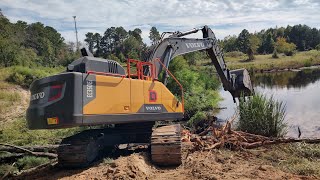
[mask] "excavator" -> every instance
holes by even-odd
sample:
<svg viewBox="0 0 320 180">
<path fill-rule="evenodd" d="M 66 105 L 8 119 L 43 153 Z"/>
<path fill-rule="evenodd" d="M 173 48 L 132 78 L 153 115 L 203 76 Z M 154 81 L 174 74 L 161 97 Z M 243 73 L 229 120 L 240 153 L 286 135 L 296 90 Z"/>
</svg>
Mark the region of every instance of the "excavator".
<svg viewBox="0 0 320 180">
<path fill-rule="evenodd" d="M 199 28 L 184 32 L 171 32 L 163 33 L 160 40 L 150 48 L 142 60 L 128 59 L 126 69 L 117 62 L 112 60 L 93 57 L 91 53 L 85 49 L 81 49 L 82 57 L 69 64 L 66 71 L 61 73 L 34 81 L 30 86 L 31 96 L 26 118 L 29 129 L 54 129 L 84 126 L 99 126 L 100 128 L 85 130 L 62 140 L 57 151 L 59 164 L 64 167 L 82 167 L 90 165 L 99 155 L 102 150 L 109 147 L 114 147 L 121 144 L 136 143 L 145 143 L 150 145 L 152 163 L 162 166 L 181 165 L 181 126 L 177 124 L 154 127 L 156 121 L 174 121 L 181 120 L 184 116 L 184 110 L 183 87 L 168 69 L 171 60 L 177 56 L 197 51 L 206 51 L 212 62 L 221 80 L 224 90 L 229 91 L 234 99 L 243 96 L 251 96 L 253 92 L 250 77 L 246 69 L 228 70 L 221 50 L 218 46 L 217 40 L 213 32 L 208 26 Z M 181 99 L 177 98 L 166 86 L 169 76 L 174 79 L 181 89 Z M 200 30 L 204 38 L 186 38 L 187 35 L 199 32 Z"/>
</svg>

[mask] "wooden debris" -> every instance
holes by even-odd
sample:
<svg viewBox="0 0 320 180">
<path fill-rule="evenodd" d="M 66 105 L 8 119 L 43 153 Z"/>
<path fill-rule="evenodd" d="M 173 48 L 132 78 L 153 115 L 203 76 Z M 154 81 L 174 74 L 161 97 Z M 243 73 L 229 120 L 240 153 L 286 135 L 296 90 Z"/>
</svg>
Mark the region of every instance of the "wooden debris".
<svg viewBox="0 0 320 180">
<path fill-rule="evenodd" d="M 41 157 L 47 157 L 52 159 L 57 158 L 57 154 L 52 153 L 40 152 L 34 152 L 29 150 L 22 147 L 17 146 L 4 143 L 0 143 L 0 145 L 9 147 L 18 149 L 30 155 Z"/>
<path fill-rule="evenodd" d="M 191 142 L 193 142 L 194 150 L 210 150 L 219 148 L 223 147 L 228 148 L 233 150 L 242 149 L 251 149 L 263 146 L 278 144 L 287 143 L 297 142 L 314 143 L 320 143 L 320 139 L 304 139 L 282 138 L 272 138 L 240 131 L 236 131 L 231 129 L 232 122 L 236 118 L 234 117 L 226 123 L 223 127 L 217 128 L 213 125 L 207 128 L 198 134 L 194 134 L 185 132 L 183 133 L 190 136 L 184 139 L 190 139 Z"/>
</svg>

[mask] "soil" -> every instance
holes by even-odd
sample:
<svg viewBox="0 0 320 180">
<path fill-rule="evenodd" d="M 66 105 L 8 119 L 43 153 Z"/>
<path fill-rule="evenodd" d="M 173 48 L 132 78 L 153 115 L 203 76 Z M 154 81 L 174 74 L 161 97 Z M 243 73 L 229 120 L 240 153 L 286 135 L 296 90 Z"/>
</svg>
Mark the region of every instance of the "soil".
<svg viewBox="0 0 320 180">
<path fill-rule="evenodd" d="M 253 153 L 250 151 L 238 151 L 220 150 L 206 151 L 204 152 L 198 151 L 191 153 L 188 150 L 190 146 L 188 143 L 184 143 L 183 158 L 183 164 L 178 167 L 159 167 L 152 165 L 148 152 L 133 153 L 125 156 L 121 156 L 113 160 L 104 160 L 88 168 L 72 170 L 63 169 L 56 166 L 33 175 L 18 177 L 22 179 L 95 179 L 151 179 L 160 180 L 175 179 L 179 180 L 192 179 L 274 179 L 317 179 L 313 177 L 301 176 L 288 173 L 282 171 L 262 160 L 257 152 Z"/>
<path fill-rule="evenodd" d="M 17 92 L 20 96 L 20 101 L 16 102 L 8 108 L 5 112 L 6 113 L 0 113 L 0 125 L 3 124 L 14 121 L 17 118 L 25 115 L 26 110 L 28 106 L 30 96 L 30 92 L 28 90 L 21 87 L 17 85 L 11 85 L 7 88 L 1 89 L 12 93 Z"/>
</svg>

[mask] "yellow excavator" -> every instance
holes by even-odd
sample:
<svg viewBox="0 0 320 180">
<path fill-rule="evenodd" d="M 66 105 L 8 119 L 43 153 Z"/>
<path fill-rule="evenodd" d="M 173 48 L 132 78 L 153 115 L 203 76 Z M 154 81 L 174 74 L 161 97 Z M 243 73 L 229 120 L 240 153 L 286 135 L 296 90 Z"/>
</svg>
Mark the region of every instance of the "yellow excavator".
<svg viewBox="0 0 320 180">
<path fill-rule="evenodd" d="M 216 69 L 225 90 L 230 92 L 234 99 L 241 95 L 250 96 L 253 92 L 250 78 L 247 70 L 241 69 L 230 71 L 226 68 L 222 50 L 218 47 L 217 40 L 212 30 L 205 25 L 204 27 L 185 32 L 168 32 L 163 34 L 160 41 L 152 46 L 142 61 L 132 59 L 128 59 L 126 68 L 122 67 L 117 61 L 93 57 L 86 49 L 81 49 L 82 57 L 69 64 L 66 71 L 62 73 L 37 80 L 32 83 L 30 89 L 31 93 L 30 104 L 27 110 L 27 121 L 29 129 L 53 129 L 83 126 L 108 125 L 113 124 L 112 128 L 89 129 L 63 139 L 58 149 L 58 161 L 61 166 L 68 167 L 81 167 L 89 165 L 97 158 L 101 150 L 115 145 L 131 143 L 149 143 L 151 147 L 151 158 L 154 163 L 160 165 L 181 165 L 181 140 L 180 134 L 181 128 L 179 124 L 164 126 L 157 128 L 153 128 L 155 121 L 178 120 L 184 118 L 184 109 L 183 88 L 168 69 L 170 62 L 175 56 L 197 51 L 206 51 Z M 169 74 L 177 82 L 181 89 L 182 100 L 178 100 L 166 87 Z M 199 31 L 203 32 L 203 38 L 199 39 L 183 37 Z M 158 78 L 160 73 L 164 73 L 161 79 Z"/>
</svg>

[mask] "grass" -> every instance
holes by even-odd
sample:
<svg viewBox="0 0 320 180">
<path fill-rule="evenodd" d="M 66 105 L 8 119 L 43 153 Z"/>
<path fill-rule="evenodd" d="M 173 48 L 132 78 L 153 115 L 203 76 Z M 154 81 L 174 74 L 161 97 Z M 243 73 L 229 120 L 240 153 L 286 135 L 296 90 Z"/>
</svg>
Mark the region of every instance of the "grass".
<svg viewBox="0 0 320 180">
<path fill-rule="evenodd" d="M 16 161 L 15 163 L 11 164 L 1 164 L 0 167 L 0 177 L 1 177 L 7 173 L 12 173 L 10 174 L 16 173 L 20 171 L 30 169 L 49 162 L 50 161 L 48 158 L 42 157 L 28 156 L 24 156 Z"/>
<path fill-rule="evenodd" d="M 63 70 L 62 67 L 54 68 L 41 67 L 33 68 L 18 66 L 12 66 L 14 67 L 10 67 L 9 70 L 7 77 L 5 80 L 12 83 L 28 88 L 30 85 L 34 80 L 49 76 L 50 75 L 52 75 L 62 71 Z"/>
<path fill-rule="evenodd" d="M 284 171 L 300 175 L 312 176 L 316 176 L 320 179 L 320 144 L 293 143 L 292 144 L 280 145 L 276 145 L 264 153 L 260 154 L 259 157 Z"/>
<path fill-rule="evenodd" d="M 19 168 L 17 169 L 19 169 L 23 170 L 32 168 L 49 162 L 49 159 L 44 157 L 42 157 L 27 156 L 20 158 L 16 163 L 15 165 Z"/>
<path fill-rule="evenodd" d="M 247 56 L 243 55 L 237 56 L 227 56 L 225 57 L 227 64 L 227 66 L 231 69 L 247 68 L 255 71 L 266 70 L 270 70 L 277 69 L 277 70 L 289 68 L 291 69 L 309 66 L 315 65 L 319 65 L 320 63 L 320 51 L 314 50 L 310 50 L 312 51 L 298 52 L 292 56 L 286 56 L 283 54 L 279 54 L 279 58 L 272 58 L 272 54 L 264 55 L 255 55 L 255 60 L 251 61 L 246 61 L 247 57 Z"/>
<path fill-rule="evenodd" d="M 16 103 L 21 101 L 21 97 L 19 93 L 17 92 L 12 92 L 8 91 L 5 89 L 0 89 L 0 113 L 5 113 L 9 107 Z"/>
<path fill-rule="evenodd" d="M 27 128 L 27 124 L 25 119 L 26 118 L 22 117 L 14 121 L 6 124 L 1 127 L 0 128 L 0 142 L 4 142 L 9 144 L 20 145 L 18 146 L 29 145 L 39 145 L 56 144 L 60 142 L 62 138 L 72 135 L 84 129 L 84 128 L 79 127 L 75 128 L 59 129 L 51 130 L 30 130 Z"/>
<path fill-rule="evenodd" d="M 285 135 L 286 131 L 286 124 L 284 123 L 284 119 L 286 114 L 285 109 L 286 107 L 284 103 L 276 100 L 271 97 L 269 98 L 264 95 L 256 94 L 248 99 L 240 98 L 239 107 L 238 105 L 239 113 L 239 120 L 237 123 L 237 129 L 243 131 L 248 132 L 253 134 L 257 134 L 269 137 L 281 137 Z"/>
</svg>

